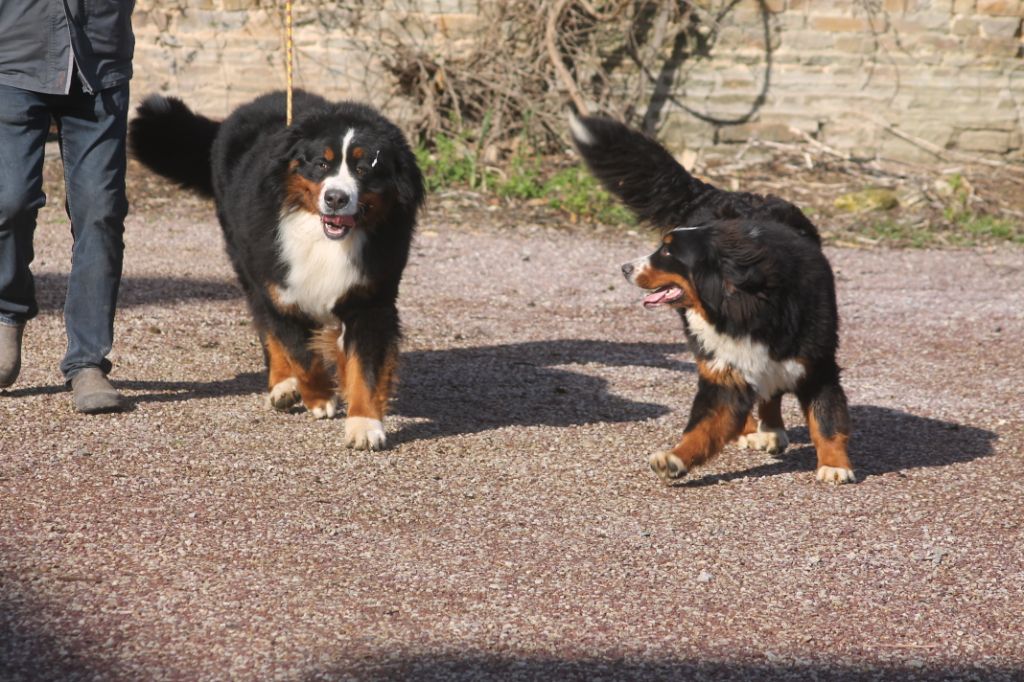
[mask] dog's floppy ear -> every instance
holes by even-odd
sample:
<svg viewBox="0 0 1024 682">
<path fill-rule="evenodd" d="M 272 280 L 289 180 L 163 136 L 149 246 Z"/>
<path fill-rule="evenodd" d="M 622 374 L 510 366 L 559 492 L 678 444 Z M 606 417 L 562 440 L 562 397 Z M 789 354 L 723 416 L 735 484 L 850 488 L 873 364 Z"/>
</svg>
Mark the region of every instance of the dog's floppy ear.
<svg viewBox="0 0 1024 682">
<path fill-rule="evenodd" d="M 425 191 L 423 177 L 416 160 L 415 156 L 404 141 L 398 147 L 395 161 L 396 167 L 396 187 L 400 203 L 405 206 L 418 207 L 422 205 Z"/>
<path fill-rule="evenodd" d="M 692 279 L 702 307 L 715 319 L 721 318 L 723 314 L 723 306 L 726 296 L 726 283 L 717 269 L 706 264 L 702 264 L 699 268 L 694 269 Z"/>
<path fill-rule="evenodd" d="M 281 129 L 275 133 L 272 141 L 273 159 L 285 160 L 290 163 L 296 156 L 297 151 L 296 147 L 303 138 L 302 132 L 297 126 L 293 125 Z"/>
<path fill-rule="evenodd" d="M 751 322 L 758 317 L 761 308 L 768 301 L 770 288 L 775 285 L 767 252 L 758 244 L 748 239 L 737 242 L 731 242 L 721 253 L 720 262 L 721 298 L 716 308 L 725 318 L 746 324 Z"/>
<path fill-rule="evenodd" d="M 726 295 L 738 292 L 743 292 L 749 294 L 756 295 L 764 290 L 768 284 L 769 278 L 764 266 L 763 260 L 740 262 L 735 261 L 723 263 L 723 277 L 725 284 Z"/>
<path fill-rule="evenodd" d="M 766 297 L 766 291 L 773 284 L 765 249 L 758 243 L 747 236 L 738 225 L 724 223 L 704 232 L 701 239 L 691 238 L 692 244 L 686 245 L 696 253 L 693 269 L 694 282 L 703 305 L 709 313 L 723 320 L 743 321 L 751 319 Z M 686 258 L 684 250 L 681 255 Z"/>
</svg>

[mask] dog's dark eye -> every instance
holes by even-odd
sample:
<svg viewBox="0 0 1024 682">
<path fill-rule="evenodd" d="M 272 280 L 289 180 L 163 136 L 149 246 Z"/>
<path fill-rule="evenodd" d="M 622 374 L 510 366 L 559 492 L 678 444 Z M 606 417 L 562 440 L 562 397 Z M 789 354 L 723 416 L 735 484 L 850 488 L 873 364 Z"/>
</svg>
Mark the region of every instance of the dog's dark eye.
<svg viewBox="0 0 1024 682">
<path fill-rule="evenodd" d="M 317 163 L 318 168 L 322 170 L 326 170 L 330 168 L 330 164 L 327 160 L 323 159 L 320 159 Z"/>
<path fill-rule="evenodd" d="M 360 177 L 364 176 L 366 173 L 366 168 L 362 166 L 357 166 L 356 171 L 356 175 Z"/>
<path fill-rule="evenodd" d="M 660 255 L 664 256 L 665 257 L 670 257 L 671 253 L 669 247 L 666 245 L 660 249 Z"/>
</svg>

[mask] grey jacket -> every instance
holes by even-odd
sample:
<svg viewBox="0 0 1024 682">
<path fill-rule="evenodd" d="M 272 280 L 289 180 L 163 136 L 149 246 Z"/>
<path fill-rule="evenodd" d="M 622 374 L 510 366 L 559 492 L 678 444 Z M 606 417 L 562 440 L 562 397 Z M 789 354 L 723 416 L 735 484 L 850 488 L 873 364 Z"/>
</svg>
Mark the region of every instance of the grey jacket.
<svg viewBox="0 0 1024 682">
<path fill-rule="evenodd" d="M 77 71 L 86 92 L 94 92 L 123 84 L 131 78 L 134 43 L 131 21 L 135 0 L 0 0 L 0 84 L 46 94 L 65 94 L 69 91 L 73 69 Z"/>
</svg>

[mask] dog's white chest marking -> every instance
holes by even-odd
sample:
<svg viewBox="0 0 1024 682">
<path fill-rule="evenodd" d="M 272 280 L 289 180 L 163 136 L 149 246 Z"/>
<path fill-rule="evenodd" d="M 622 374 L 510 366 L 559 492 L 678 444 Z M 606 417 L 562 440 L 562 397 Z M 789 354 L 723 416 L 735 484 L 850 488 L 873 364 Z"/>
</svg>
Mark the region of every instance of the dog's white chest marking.
<svg viewBox="0 0 1024 682">
<path fill-rule="evenodd" d="M 278 228 L 278 241 L 280 252 L 288 270 L 284 286 L 280 289 L 280 302 L 285 305 L 296 304 L 303 312 L 317 320 L 327 322 L 331 320 L 331 311 L 338 299 L 354 287 L 366 283 L 366 277 L 361 263 L 365 234 L 356 228 L 344 239 L 334 241 L 325 237 L 319 216 L 303 211 L 296 211 L 281 217 Z"/>
<path fill-rule="evenodd" d="M 705 350 L 714 356 L 709 366 L 716 371 L 731 369 L 738 371 L 757 392 L 762 399 L 767 399 L 781 392 L 793 390 L 805 374 L 805 367 L 795 359 L 776 361 L 771 358 L 767 346 L 748 337 L 738 338 L 719 333 L 711 324 L 695 311 L 687 309 L 686 318 L 690 332 Z"/>
</svg>

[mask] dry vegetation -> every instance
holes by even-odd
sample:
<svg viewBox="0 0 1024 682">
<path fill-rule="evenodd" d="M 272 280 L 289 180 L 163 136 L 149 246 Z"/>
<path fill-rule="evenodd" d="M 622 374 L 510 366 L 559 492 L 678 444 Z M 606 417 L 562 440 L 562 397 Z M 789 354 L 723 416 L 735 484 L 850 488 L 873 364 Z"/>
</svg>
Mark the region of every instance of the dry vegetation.
<svg viewBox="0 0 1024 682">
<path fill-rule="evenodd" d="M 582 171 L 567 144 L 565 114 L 568 105 L 611 115 L 656 135 L 668 93 L 666 74 L 685 77 L 685 65 L 712 57 L 719 32 L 736 0 L 658 2 L 653 0 L 530 0 L 480 3 L 479 32 L 449 40 L 425 29 L 422 15 L 387 0 L 311 0 L 296 4 L 297 21 L 318 21 L 328 30 L 345 32 L 381 68 L 392 76 L 391 98 L 407 103 L 407 130 L 416 142 L 435 205 L 469 211 L 508 204 L 516 211 L 489 211 L 488 221 L 520 222 L 629 224 L 629 217 Z M 683 159 L 696 174 L 726 188 L 775 193 L 802 205 L 832 242 L 851 245 L 954 246 L 1024 242 L 1024 168 L 931 149 L 927 141 L 909 139 L 934 155 L 934 163 L 925 166 L 856 160 L 804 134 L 800 142 L 786 144 L 754 140 L 727 153 Z M 129 183 L 135 209 L 158 208 L 172 189 L 133 165 Z M 50 163 L 47 170 L 49 191 L 60 192 L 60 167 Z"/>
<path fill-rule="evenodd" d="M 437 34 L 424 31 L 421 14 L 396 11 L 385 0 L 368 0 L 352 10 L 332 10 L 325 0 L 320 16 L 336 18 L 342 28 L 340 12 L 349 12 L 344 20 L 374 26 L 370 31 L 351 31 L 364 51 L 375 56 L 394 80 L 393 95 L 416 104 L 411 127 L 415 137 L 427 141 L 440 135 L 465 140 L 491 161 L 516 152 L 525 143 L 533 153 L 562 152 L 565 142 L 565 112 L 568 101 L 582 110 L 601 111 L 651 128 L 654 122 L 636 120 L 645 113 L 636 106 L 652 100 L 655 82 L 651 66 L 669 55 L 678 60 L 705 53 L 714 41 L 717 18 L 712 10 L 697 9 L 690 2 L 554 0 L 528 0 L 506 3 L 480 3 L 479 31 L 471 39 L 439 40 Z"/>
<path fill-rule="evenodd" d="M 719 32 L 736 0 L 658 2 L 653 0 L 528 0 L 512 3 L 480 3 L 484 19 L 473 39 L 443 40 L 423 28 L 422 15 L 394 10 L 394 3 L 370 0 L 353 5 L 334 5 L 322 0 L 317 17 L 362 38 L 361 49 L 372 55 L 395 80 L 391 96 L 413 104 L 409 129 L 420 145 L 420 159 L 436 192 L 468 189 L 488 194 L 492 203 L 526 204 L 539 221 L 626 223 L 629 218 L 578 169 L 566 143 L 564 119 L 567 106 L 611 115 L 657 135 L 661 110 L 671 95 L 666 85 L 695 60 L 712 58 Z M 934 154 L 935 163 L 927 166 L 856 161 L 806 135 L 801 143 L 787 144 L 752 141 L 729 157 L 690 159 L 694 171 L 723 186 L 783 195 L 803 205 L 833 241 L 856 245 L 945 246 L 1024 241 L 1024 200 L 1015 189 L 1024 179 L 1024 168 L 948 154 L 923 140 L 907 139 Z M 350 31 L 353 25 L 373 30 Z"/>
</svg>

